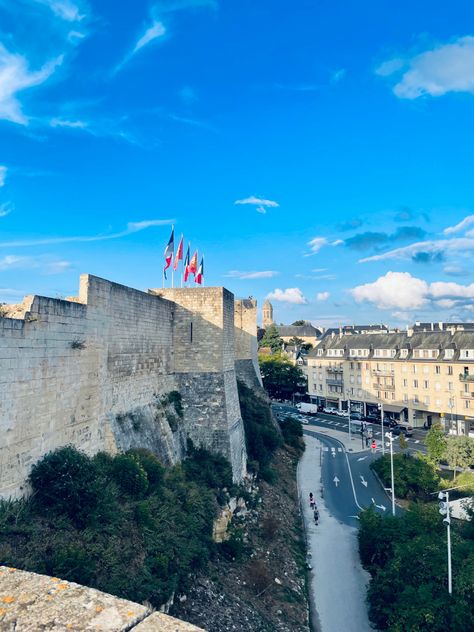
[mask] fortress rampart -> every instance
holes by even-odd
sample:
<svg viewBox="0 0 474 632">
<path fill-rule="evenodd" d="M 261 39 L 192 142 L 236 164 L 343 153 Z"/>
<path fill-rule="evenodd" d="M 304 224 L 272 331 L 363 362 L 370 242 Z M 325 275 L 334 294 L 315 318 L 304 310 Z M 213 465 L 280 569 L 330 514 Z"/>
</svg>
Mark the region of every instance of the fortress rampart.
<svg viewBox="0 0 474 632">
<path fill-rule="evenodd" d="M 28 295 L 20 306 L 6 306 L 6 314 L 0 320 L 0 496 L 20 496 L 26 491 L 25 482 L 32 464 L 49 451 L 70 443 L 89 454 L 104 450 L 111 452 L 137 447 L 152 449 L 166 465 L 174 463 L 184 457 L 187 437 L 202 446 L 225 455 L 231 461 L 235 480 L 241 480 L 246 470 L 246 454 L 243 427 L 237 393 L 236 376 L 258 386 L 260 378 L 256 352 L 256 302 L 251 300 L 238 301 L 224 288 L 162 289 L 143 292 L 89 275 L 81 275 L 79 296 L 64 300 Z M 183 417 L 171 424 L 165 396 L 176 389 L 182 395 Z"/>
</svg>

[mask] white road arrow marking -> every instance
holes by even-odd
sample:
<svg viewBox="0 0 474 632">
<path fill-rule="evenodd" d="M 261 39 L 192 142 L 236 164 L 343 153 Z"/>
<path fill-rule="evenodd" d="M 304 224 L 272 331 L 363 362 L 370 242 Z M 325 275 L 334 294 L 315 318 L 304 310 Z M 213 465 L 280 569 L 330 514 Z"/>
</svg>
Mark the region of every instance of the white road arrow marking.
<svg viewBox="0 0 474 632">
<path fill-rule="evenodd" d="M 351 515 L 353 516 L 349 516 L 349 518 L 353 518 L 359 520 L 360 520 L 360 517 L 356 515 Z"/>
<path fill-rule="evenodd" d="M 356 460 L 359 462 L 364 461 L 367 457 L 366 455 L 365 457 L 361 457 Z"/>
<path fill-rule="evenodd" d="M 336 475 L 333 480 L 337 488 L 339 481 L 340 483 L 340 481 Z"/>
<path fill-rule="evenodd" d="M 384 511 L 386 511 L 386 507 L 382 505 L 377 505 L 375 502 L 374 498 L 371 498 L 372 502 L 375 506 L 376 507 L 383 510 Z"/>
<path fill-rule="evenodd" d="M 334 447 L 331 447 L 331 452 L 334 459 L 336 455 L 335 449 Z"/>
<path fill-rule="evenodd" d="M 360 475 L 362 486 L 363 484 L 366 488 L 368 486 L 368 482 L 365 479 L 363 475 Z"/>
</svg>

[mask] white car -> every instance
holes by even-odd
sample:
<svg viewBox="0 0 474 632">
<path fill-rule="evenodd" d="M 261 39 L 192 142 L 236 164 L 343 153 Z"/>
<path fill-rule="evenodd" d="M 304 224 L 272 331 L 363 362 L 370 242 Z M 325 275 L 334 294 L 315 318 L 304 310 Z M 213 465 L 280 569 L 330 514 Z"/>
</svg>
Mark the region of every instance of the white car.
<svg viewBox="0 0 474 632">
<path fill-rule="evenodd" d="M 322 409 L 325 414 L 336 414 L 338 410 L 332 407 L 326 407 Z"/>
<path fill-rule="evenodd" d="M 349 416 L 349 415 L 348 411 L 338 411 L 338 415 L 342 417 L 348 418 Z"/>
</svg>

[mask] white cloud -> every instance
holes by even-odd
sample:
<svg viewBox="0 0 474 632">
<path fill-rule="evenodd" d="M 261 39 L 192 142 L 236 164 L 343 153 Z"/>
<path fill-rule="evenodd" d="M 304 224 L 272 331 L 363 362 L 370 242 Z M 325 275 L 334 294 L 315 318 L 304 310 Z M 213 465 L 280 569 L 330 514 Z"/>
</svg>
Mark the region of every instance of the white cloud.
<svg viewBox="0 0 474 632">
<path fill-rule="evenodd" d="M 9 202 L 5 202 L 5 203 L 0 204 L 0 217 L 4 217 L 11 213 L 13 209 L 13 205 Z"/>
<path fill-rule="evenodd" d="M 359 260 L 360 263 L 397 259 L 411 259 L 419 253 L 427 253 L 433 256 L 440 256 L 446 254 L 455 254 L 474 250 L 474 234 L 472 238 L 468 237 L 456 238 L 445 240 L 432 240 L 417 242 L 408 246 L 399 248 L 377 255 L 375 255 Z"/>
<path fill-rule="evenodd" d="M 406 272 L 393 272 L 389 271 L 385 276 L 379 277 L 375 282 L 357 286 L 349 291 L 358 303 L 363 302 L 369 302 L 374 304 L 381 309 L 391 309 L 408 310 L 420 308 L 425 305 L 428 299 L 429 286 L 426 282 L 413 276 Z"/>
<path fill-rule="evenodd" d="M 46 63 L 40 70 L 34 71 L 30 71 L 26 58 L 18 54 L 10 53 L 0 42 L 0 119 L 7 120 L 18 124 L 25 125 L 28 123 L 28 119 L 22 111 L 21 105 L 17 97 L 17 93 L 29 88 L 42 84 L 52 75 L 58 66 L 62 63 L 63 57 L 61 56 Z"/>
<path fill-rule="evenodd" d="M 85 13 L 81 13 L 81 9 L 75 4 L 69 0 L 35 0 L 37 3 L 48 6 L 55 15 L 66 21 L 73 22 L 82 20 L 86 17 Z"/>
<path fill-rule="evenodd" d="M 435 282 L 430 284 L 430 292 L 433 298 L 445 297 L 450 298 L 460 298 L 464 299 L 469 298 L 474 298 L 474 283 L 466 286 L 451 282 Z"/>
<path fill-rule="evenodd" d="M 463 36 L 449 44 L 440 45 L 415 56 L 408 60 L 394 59 L 381 65 L 377 70 L 378 75 L 390 76 L 403 68 L 404 72 L 392 90 L 398 98 L 415 99 L 423 95 L 441 96 L 449 92 L 463 92 L 474 93 L 474 36 Z"/>
<path fill-rule="evenodd" d="M 327 271 L 327 268 L 315 268 L 317 269 L 312 269 L 311 272 L 316 273 L 322 273 Z"/>
<path fill-rule="evenodd" d="M 346 73 L 347 72 L 345 68 L 341 68 L 334 72 L 331 77 L 331 81 L 332 83 L 336 83 L 340 81 L 345 77 Z"/>
<path fill-rule="evenodd" d="M 6 177 L 7 173 L 7 168 L 6 166 L 0 165 L 0 188 L 4 186 L 5 184 Z"/>
<path fill-rule="evenodd" d="M 164 220 L 149 220 L 138 222 L 129 222 L 126 229 L 118 233 L 104 234 L 89 236 L 50 237 L 30 240 L 23 240 L 4 242 L 0 242 L 0 247 L 22 247 L 51 244 L 81 242 L 93 242 L 120 238 L 131 234 L 139 232 L 148 228 L 157 226 L 170 225 L 175 223 L 175 219 L 168 219 Z"/>
<path fill-rule="evenodd" d="M 251 196 L 244 199 L 234 201 L 234 204 L 239 205 L 252 205 L 256 206 L 256 211 L 260 213 L 265 214 L 267 208 L 272 208 L 279 207 L 279 205 L 276 201 L 255 197 L 257 196 Z"/>
<path fill-rule="evenodd" d="M 451 309 L 457 305 L 456 301 L 451 299 L 441 299 L 436 302 L 437 306 L 443 309 Z"/>
<path fill-rule="evenodd" d="M 322 247 L 327 246 L 328 242 L 327 238 L 323 237 L 316 237 L 311 240 L 308 243 L 312 253 L 315 254 L 319 252 Z"/>
<path fill-rule="evenodd" d="M 50 126 L 54 128 L 64 128 L 85 129 L 90 125 L 86 122 L 81 120 L 70 120 L 59 118 L 54 118 L 50 120 Z"/>
<path fill-rule="evenodd" d="M 317 301 L 326 301 L 329 299 L 330 295 L 330 293 L 326 291 L 322 292 L 317 293 L 316 298 Z"/>
<path fill-rule="evenodd" d="M 272 278 L 276 276 L 280 273 L 276 271 L 255 271 L 251 272 L 233 271 L 229 271 L 225 276 L 227 277 L 241 279 L 249 279 Z"/>
<path fill-rule="evenodd" d="M 470 215 L 465 217 L 462 221 L 455 225 L 444 229 L 444 234 L 448 235 L 460 232 L 462 232 L 467 228 L 474 224 L 474 215 Z"/>
<path fill-rule="evenodd" d="M 288 288 L 284 290 L 277 288 L 274 291 L 268 294 L 267 298 L 271 300 L 293 304 L 306 304 L 307 300 L 304 296 L 302 292 L 299 288 Z"/>
<path fill-rule="evenodd" d="M 158 21 L 154 21 L 151 25 L 138 40 L 132 52 L 132 55 L 139 51 L 151 42 L 156 39 L 165 35 L 166 29 L 162 22 Z"/>
</svg>

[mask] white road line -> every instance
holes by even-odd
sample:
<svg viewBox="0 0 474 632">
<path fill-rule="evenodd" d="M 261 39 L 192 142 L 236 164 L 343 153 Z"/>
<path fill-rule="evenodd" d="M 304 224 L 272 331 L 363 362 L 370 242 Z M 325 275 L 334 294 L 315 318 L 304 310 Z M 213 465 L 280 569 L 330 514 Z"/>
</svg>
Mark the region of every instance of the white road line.
<svg viewBox="0 0 474 632">
<path fill-rule="evenodd" d="M 348 468 L 350 477 L 351 484 L 353 492 L 355 502 L 358 508 L 362 511 L 363 509 L 358 502 L 355 488 L 353 480 L 352 473 L 349 461 L 347 454 L 345 451 L 345 455 Z"/>
<path fill-rule="evenodd" d="M 324 447 L 324 451 L 327 452 L 329 451 L 329 448 L 328 447 Z"/>
<path fill-rule="evenodd" d="M 337 452 L 342 452 L 342 448 L 340 447 L 339 446 L 337 450 L 339 451 Z"/>
</svg>

